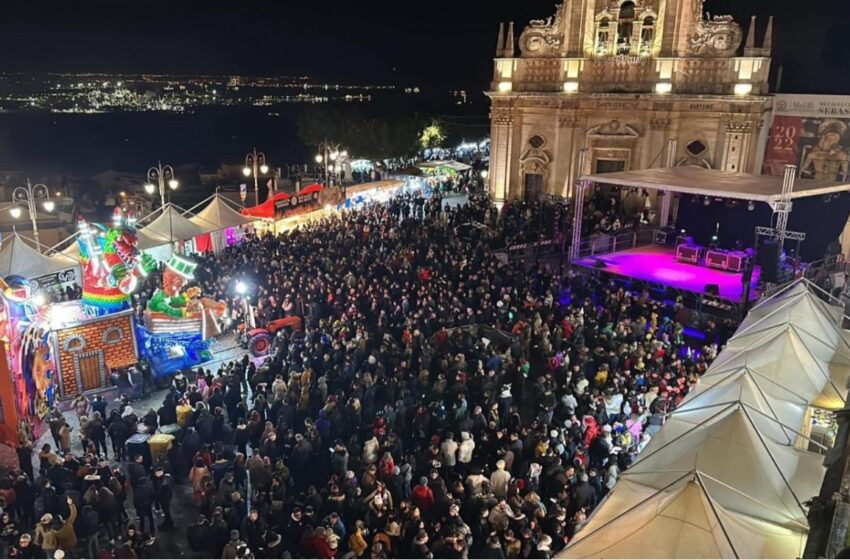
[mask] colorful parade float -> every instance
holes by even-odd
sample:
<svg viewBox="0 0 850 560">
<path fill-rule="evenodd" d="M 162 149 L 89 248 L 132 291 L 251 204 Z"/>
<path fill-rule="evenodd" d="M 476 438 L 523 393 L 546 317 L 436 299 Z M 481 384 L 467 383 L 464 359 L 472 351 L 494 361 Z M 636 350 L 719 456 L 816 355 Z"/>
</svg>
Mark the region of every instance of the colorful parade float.
<svg viewBox="0 0 850 560">
<path fill-rule="evenodd" d="M 7 350 L 0 360 L 0 369 L 8 367 L 10 384 L 0 382 L 0 443 L 16 444 L 19 423 L 28 422 L 37 436 L 43 430 L 42 419 L 58 400 L 70 399 L 78 394 L 104 391 L 112 388 L 112 372 L 146 360 L 154 376 L 163 377 L 210 360 L 209 339 L 220 333 L 219 326 L 226 314 L 226 304 L 201 297 L 200 288 L 189 286 L 196 264 L 183 257 L 173 254 L 162 269 L 162 284 L 151 297 L 144 322 L 139 321 L 131 305 L 132 295 L 151 274 L 159 274 L 157 263 L 137 248 L 139 239 L 133 213 L 116 209 L 111 227 L 79 219 L 77 240 L 82 277 L 82 300 L 52 303 L 25 278 L 12 275 L 0 280 L 0 339 Z"/>
</svg>

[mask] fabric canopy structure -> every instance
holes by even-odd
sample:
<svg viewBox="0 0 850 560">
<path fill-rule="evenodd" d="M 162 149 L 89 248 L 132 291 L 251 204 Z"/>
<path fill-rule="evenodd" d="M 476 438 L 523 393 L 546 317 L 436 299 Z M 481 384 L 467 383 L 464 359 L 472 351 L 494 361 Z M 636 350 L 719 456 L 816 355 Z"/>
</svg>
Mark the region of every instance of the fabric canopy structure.
<svg viewBox="0 0 850 560">
<path fill-rule="evenodd" d="M 286 193 L 281 192 L 274 195 L 274 197 L 268 199 L 264 202 L 255 206 L 243 209 L 241 212 L 244 216 L 250 216 L 255 218 L 272 219 L 275 217 L 276 209 L 276 202 L 288 199 L 291 197 Z"/>
<path fill-rule="evenodd" d="M 324 189 L 321 184 L 316 183 L 307 186 L 302 189 L 298 192 L 298 196 L 302 196 L 314 193 L 320 192 Z"/>
<path fill-rule="evenodd" d="M 842 409 L 847 395 L 846 383 L 850 378 L 850 335 L 841 328 L 842 310 L 821 300 L 812 284 L 801 279 L 754 307 L 728 344 L 684 400 L 645 447 L 636 463 L 628 469 L 559 558 L 796 558 L 802 555 L 808 533 L 806 501 L 819 493 L 825 471 L 822 455 L 807 450 L 812 445 L 803 433 L 811 408 Z"/>
<path fill-rule="evenodd" d="M 469 165 L 455 161 L 429 161 L 417 164 L 417 168 L 427 171 L 436 172 L 442 170 L 450 170 L 456 172 L 466 171 L 473 168 Z"/>
<path fill-rule="evenodd" d="M 5 277 L 9 275 L 17 275 L 28 279 L 32 279 L 42 276 L 78 267 L 79 263 L 71 258 L 64 255 L 57 255 L 49 257 L 37 251 L 34 247 L 35 243 L 27 240 L 16 232 L 0 242 L 0 277 Z"/>
<path fill-rule="evenodd" d="M 621 480 L 605 502 L 605 508 L 596 512 L 570 545 L 557 558 L 795 558 L 801 556 L 805 545 L 805 531 L 778 526 L 737 514 L 714 502 L 706 488 L 706 477 L 698 472 L 687 472 L 662 489 L 657 490 L 628 480 Z"/>
<path fill-rule="evenodd" d="M 195 237 L 216 229 L 212 223 L 202 220 L 198 223 L 191 220 L 183 215 L 183 210 L 168 202 L 160 211 L 158 216 L 153 220 L 139 229 L 139 248 L 143 250 L 163 244 L 189 240 Z"/>
<path fill-rule="evenodd" d="M 206 230 L 205 233 L 222 230 L 232 227 L 237 227 L 253 223 L 254 220 L 241 214 L 230 205 L 225 198 L 216 193 L 205 207 L 193 216 L 189 217 L 189 221 Z M 188 216 L 188 210 L 184 215 Z"/>
</svg>

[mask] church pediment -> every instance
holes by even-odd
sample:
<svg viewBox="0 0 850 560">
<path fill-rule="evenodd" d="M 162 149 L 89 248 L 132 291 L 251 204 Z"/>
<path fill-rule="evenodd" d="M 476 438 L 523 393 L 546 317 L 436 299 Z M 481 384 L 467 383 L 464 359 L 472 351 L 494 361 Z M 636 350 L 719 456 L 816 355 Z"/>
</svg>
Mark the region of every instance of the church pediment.
<svg viewBox="0 0 850 560">
<path fill-rule="evenodd" d="M 627 124 L 623 125 L 616 119 L 612 120 L 604 123 L 598 124 L 588 129 L 586 133 L 588 137 L 598 137 L 622 139 L 637 139 L 642 135 L 633 127 Z"/>
</svg>

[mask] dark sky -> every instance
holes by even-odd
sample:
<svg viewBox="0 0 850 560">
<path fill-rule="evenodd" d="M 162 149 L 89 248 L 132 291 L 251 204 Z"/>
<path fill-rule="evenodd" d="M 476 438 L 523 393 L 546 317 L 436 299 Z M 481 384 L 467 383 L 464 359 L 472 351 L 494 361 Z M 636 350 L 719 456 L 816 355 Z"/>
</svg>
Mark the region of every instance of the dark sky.
<svg viewBox="0 0 850 560">
<path fill-rule="evenodd" d="M 491 60 L 499 21 L 515 20 L 520 28 L 530 19 L 547 17 L 554 12 L 554 0 L 431 0 L 424 2 L 359 0 L 256 0 L 199 2 L 195 0 L 4 0 L 0 21 L 0 71 L 64 71 L 283 74 L 303 73 L 330 79 L 367 81 L 371 79 L 485 89 L 491 73 Z M 712 14 L 731 13 L 746 27 L 751 13 L 761 16 L 776 15 L 774 69 L 784 65 L 783 92 L 850 93 L 850 2 L 842 0 L 707 0 L 706 7 Z"/>
</svg>

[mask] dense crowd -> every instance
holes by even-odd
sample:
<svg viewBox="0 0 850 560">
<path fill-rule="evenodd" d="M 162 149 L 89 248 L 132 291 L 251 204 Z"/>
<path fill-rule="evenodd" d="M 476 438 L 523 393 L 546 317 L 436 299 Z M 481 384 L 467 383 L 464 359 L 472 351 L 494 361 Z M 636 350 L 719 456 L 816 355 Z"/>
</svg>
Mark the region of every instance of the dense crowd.
<svg viewBox="0 0 850 560">
<path fill-rule="evenodd" d="M 76 554 L 126 558 L 155 556 L 155 534 L 183 540 L 197 557 L 234 558 L 548 558 L 564 548 L 709 364 L 723 335 L 714 330 L 706 347 L 691 351 L 673 307 L 611 285 L 587 279 L 555 261 L 502 265 L 479 235 L 455 235 L 459 225 L 478 221 L 499 229 L 534 217 L 527 206 L 507 205 L 498 212 L 486 197 L 475 196 L 459 207 L 444 206 L 440 198 L 405 197 L 357 211 L 342 213 L 284 235 L 256 237 L 201 260 L 195 276 L 207 296 L 228 299 L 233 310 L 245 308 L 233 287 L 244 281 L 259 325 L 290 314 L 303 317 L 303 332 L 280 332 L 266 361 L 248 359 L 177 375 L 158 411 L 135 410 L 127 399 L 107 415 L 104 402 L 79 398 L 73 403 L 84 433 L 72 442 L 55 411 L 56 448 L 40 448 L 36 473 L 26 444 L 20 449 L 22 471 L 0 481 L 0 556 L 26 558 Z M 176 443 L 164 458 L 147 465 L 142 456 L 128 456 L 124 443 L 132 433 L 179 425 Z M 190 527 L 172 528 L 172 495 L 188 484 L 198 516 Z"/>
</svg>

